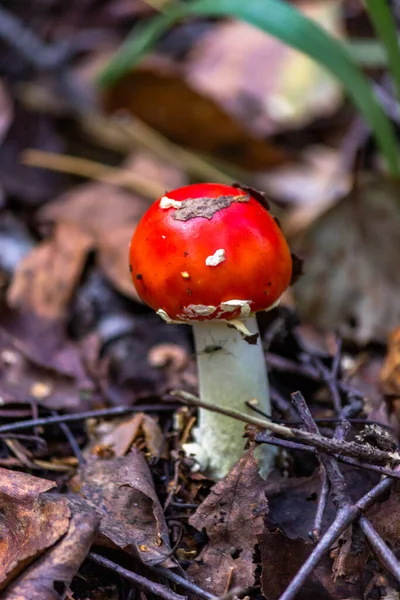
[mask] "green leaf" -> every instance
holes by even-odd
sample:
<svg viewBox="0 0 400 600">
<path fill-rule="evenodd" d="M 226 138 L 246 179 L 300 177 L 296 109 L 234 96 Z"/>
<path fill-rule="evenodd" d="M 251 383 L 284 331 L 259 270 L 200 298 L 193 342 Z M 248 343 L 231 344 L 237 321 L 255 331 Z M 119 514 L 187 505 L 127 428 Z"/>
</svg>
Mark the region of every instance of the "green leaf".
<svg viewBox="0 0 400 600">
<path fill-rule="evenodd" d="M 308 55 L 336 76 L 349 96 L 362 114 L 373 132 L 392 174 L 399 174 L 399 157 L 397 143 L 392 125 L 375 97 L 372 86 L 354 61 L 344 45 L 326 32 L 319 26 L 283 0 L 193 0 L 185 4 L 174 5 L 165 12 L 140 29 L 132 32 L 118 53 L 101 74 L 99 83 L 104 86 L 111 85 L 130 69 L 149 51 L 168 28 L 177 21 L 189 16 L 230 16 L 247 22 L 278 38 L 285 43 Z"/>
<path fill-rule="evenodd" d="M 395 20 L 390 8 L 389 8 L 387 0 L 365 0 L 369 15 L 374 25 L 375 30 L 381 39 L 385 47 L 389 66 L 392 77 L 396 86 L 397 94 L 397 98 L 400 99 L 400 51 L 395 22 Z"/>
</svg>

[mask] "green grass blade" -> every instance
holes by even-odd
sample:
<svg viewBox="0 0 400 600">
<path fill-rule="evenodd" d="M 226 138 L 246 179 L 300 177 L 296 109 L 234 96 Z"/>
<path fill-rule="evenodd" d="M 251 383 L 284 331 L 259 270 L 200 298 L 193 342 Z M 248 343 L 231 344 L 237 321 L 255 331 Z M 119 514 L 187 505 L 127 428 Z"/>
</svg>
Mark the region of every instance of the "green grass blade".
<svg viewBox="0 0 400 600">
<path fill-rule="evenodd" d="M 193 0 L 187 3 L 173 6 L 164 14 L 157 17 L 138 32 L 133 32 L 120 51 L 103 72 L 100 79 L 100 85 L 108 85 L 114 82 L 127 70 L 133 67 L 153 46 L 170 25 L 187 16 L 230 16 L 247 22 L 278 38 L 285 43 L 308 55 L 332 73 L 340 82 L 371 128 L 392 174 L 399 175 L 399 157 L 397 143 L 392 125 L 377 100 L 370 84 L 343 44 L 327 33 L 319 26 L 283 0 Z"/>
<path fill-rule="evenodd" d="M 376 31 L 385 47 L 390 71 L 396 88 L 397 97 L 400 101 L 400 51 L 394 17 L 389 8 L 387 0 L 365 0 L 367 9 Z"/>
</svg>

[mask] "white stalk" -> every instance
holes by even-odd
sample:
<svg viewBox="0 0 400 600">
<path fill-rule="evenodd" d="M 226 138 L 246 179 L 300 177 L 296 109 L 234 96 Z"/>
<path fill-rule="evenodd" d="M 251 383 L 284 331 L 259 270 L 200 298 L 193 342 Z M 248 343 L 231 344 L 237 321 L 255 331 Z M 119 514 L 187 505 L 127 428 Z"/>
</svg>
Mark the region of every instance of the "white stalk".
<svg viewBox="0 0 400 600">
<path fill-rule="evenodd" d="M 254 345 L 249 344 L 235 329 L 228 327 L 226 323 L 202 321 L 193 325 L 197 358 L 200 398 L 205 402 L 225 408 L 231 408 L 247 414 L 255 414 L 246 405 L 246 401 L 257 399 L 257 407 L 269 415 L 271 408 L 265 361 L 260 336 Z M 218 479 L 224 476 L 243 454 L 245 442 L 244 435 L 244 423 L 217 413 L 199 408 L 199 424 L 194 433 L 195 442 L 202 448 L 195 449 L 195 445 L 191 445 L 190 451 L 199 456 L 199 462 L 204 462 L 205 456 L 209 474 Z M 273 452 L 269 447 L 263 446 L 257 451 L 262 475 L 266 476 L 271 467 Z M 245 319 L 244 324 L 251 333 L 258 333 L 258 327 L 255 317 Z"/>
</svg>

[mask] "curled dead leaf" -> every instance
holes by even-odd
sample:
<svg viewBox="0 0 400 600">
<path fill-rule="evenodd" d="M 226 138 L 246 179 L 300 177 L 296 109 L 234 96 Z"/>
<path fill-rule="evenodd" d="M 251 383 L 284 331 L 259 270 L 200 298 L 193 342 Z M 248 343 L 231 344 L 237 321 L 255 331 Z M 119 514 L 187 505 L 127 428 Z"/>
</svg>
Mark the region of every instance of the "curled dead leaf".
<svg viewBox="0 0 400 600">
<path fill-rule="evenodd" d="M 93 440 L 89 447 L 88 451 L 99 456 L 99 450 L 102 455 L 102 448 L 108 449 L 112 456 L 118 457 L 125 456 L 136 440 L 140 436 L 144 436 L 144 441 L 149 452 L 154 457 L 158 457 L 162 455 L 164 443 L 164 437 L 161 429 L 157 422 L 151 416 L 144 413 L 137 413 L 131 417 L 118 421 L 116 420 L 99 424 L 91 433 Z"/>
<path fill-rule="evenodd" d="M 98 516 L 93 513 L 73 513 L 68 531 L 64 537 L 48 552 L 20 575 L 21 576 L 6 589 L 5 596 L 1 596 L 1 600 L 57 600 L 64 597 L 73 578 L 77 573 L 80 566 L 86 557 L 93 542 L 99 521 Z"/>
<path fill-rule="evenodd" d="M 18 265 L 8 292 L 7 299 L 10 307 L 33 311 L 37 316 L 54 320 L 64 318 L 67 307 L 80 277 L 88 253 L 92 245 L 92 237 L 73 223 L 60 221 L 56 226 L 52 236 L 35 247 Z"/>
<path fill-rule="evenodd" d="M 205 528 L 209 540 L 200 557 L 190 567 L 188 571 L 194 581 L 216 595 L 221 595 L 227 592 L 229 588 L 236 587 L 247 588 L 254 584 L 254 570 L 253 555 L 258 536 L 264 530 L 264 518 L 268 511 L 268 505 L 264 490 L 265 482 L 258 473 L 259 468 L 251 449 L 234 466 L 225 478 L 218 482 L 211 490 L 209 495 L 190 519 L 190 524 L 201 532 Z"/>
<path fill-rule="evenodd" d="M 56 542 L 65 534 L 69 527 L 70 511 L 65 499 L 47 499 L 41 495 L 55 486 L 53 482 L 22 473 L 1 468 L 0 487 L 1 524 L 0 559 L 0 589 L 4 588 L 23 568 Z"/>
<path fill-rule="evenodd" d="M 80 493 L 83 500 L 101 516 L 100 533 L 102 538 L 97 541 L 123 549 L 127 552 L 139 556 L 143 563 L 150 565 L 165 563 L 172 552 L 169 543 L 168 530 L 164 517 L 163 510 L 157 497 L 149 468 L 145 459 L 138 449 L 133 448 L 127 456 L 107 460 L 91 459 L 84 466 L 79 475 L 81 483 Z"/>
</svg>

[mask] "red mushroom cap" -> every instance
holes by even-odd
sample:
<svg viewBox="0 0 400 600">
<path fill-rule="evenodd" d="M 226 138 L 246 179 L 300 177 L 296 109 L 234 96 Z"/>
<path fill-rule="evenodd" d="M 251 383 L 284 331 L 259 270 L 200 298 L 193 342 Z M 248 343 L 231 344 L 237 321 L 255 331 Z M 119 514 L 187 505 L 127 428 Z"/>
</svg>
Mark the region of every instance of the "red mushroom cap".
<svg viewBox="0 0 400 600">
<path fill-rule="evenodd" d="M 133 236 L 130 249 L 130 265 L 134 284 L 141 299 L 167 320 L 181 321 L 185 322 L 216 319 L 229 320 L 246 317 L 258 311 L 267 310 L 275 304 L 290 283 L 292 272 L 292 259 L 287 243 L 273 217 L 261 204 L 246 191 L 225 185 L 206 183 L 186 186 L 169 192 L 163 197 L 155 201 L 143 216 Z"/>
</svg>

